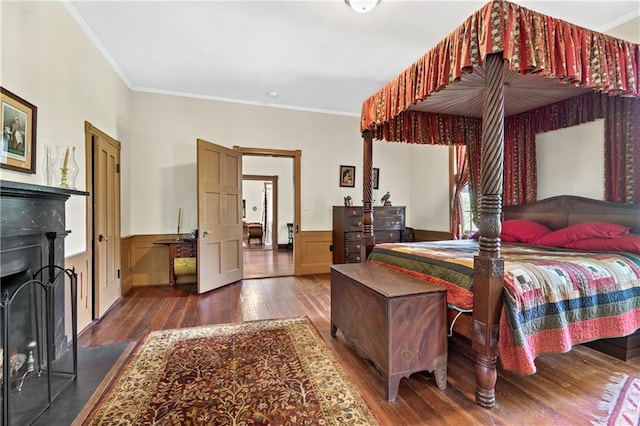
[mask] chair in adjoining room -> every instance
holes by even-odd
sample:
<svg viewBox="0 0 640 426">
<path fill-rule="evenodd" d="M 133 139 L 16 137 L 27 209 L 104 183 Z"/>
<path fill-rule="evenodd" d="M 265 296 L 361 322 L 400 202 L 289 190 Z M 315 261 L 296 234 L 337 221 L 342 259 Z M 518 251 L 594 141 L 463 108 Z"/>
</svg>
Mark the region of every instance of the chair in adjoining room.
<svg viewBox="0 0 640 426">
<path fill-rule="evenodd" d="M 259 244 L 262 245 L 263 243 L 263 234 L 262 223 L 259 223 L 256 222 L 247 224 L 248 230 L 247 244 L 250 245 L 251 239 L 257 239 L 259 240 Z"/>
<path fill-rule="evenodd" d="M 288 235 L 287 250 L 293 250 L 293 223 L 287 223 Z"/>
</svg>

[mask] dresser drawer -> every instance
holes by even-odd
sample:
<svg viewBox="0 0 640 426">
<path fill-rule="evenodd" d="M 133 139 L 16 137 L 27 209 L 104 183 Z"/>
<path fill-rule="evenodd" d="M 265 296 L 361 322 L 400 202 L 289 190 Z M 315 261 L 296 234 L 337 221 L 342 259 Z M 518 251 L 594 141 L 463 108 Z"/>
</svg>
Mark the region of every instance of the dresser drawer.
<svg viewBox="0 0 640 426">
<path fill-rule="evenodd" d="M 345 263 L 360 263 L 364 261 L 364 257 L 361 253 L 357 252 L 359 253 L 354 252 L 344 256 Z"/>
<path fill-rule="evenodd" d="M 364 243 L 358 242 L 349 242 L 345 243 L 345 255 L 348 255 L 352 253 L 361 253 Z"/>
<path fill-rule="evenodd" d="M 366 262 L 366 244 L 364 230 L 363 206 L 333 206 L 333 219 L 332 242 L 330 249 L 332 253 L 333 264 L 348 263 Z M 403 240 L 405 221 L 405 206 L 372 206 L 373 220 L 372 227 L 378 242 L 398 242 Z"/>
<path fill-rule="evenodd" d="M 344 237 L 345 243 L 350 242 L 359 242 L 363 241 L 363 233 L 361 232 L 346 232 L 345 234 L 344 232 Z"/>
<path fill-rule="evenodd" d="M 393 230 L 375 231 L 374 227 L 374 232 L 375 240 L 376 244 L 380 243 L 393 242 L 401 242 L 401 230 Z"/>
<path fill-rule="evenodd" d="M 345 211 L 345 217 L 358 217 L 362 218 L 363 216 L 363 209 L 361 208 L 350 208 L 346 210 Z"/>
<path fill-rule="evenodd" d="M 401 206 L 376 206 L 374 209 L 374 216 L 378 215 L 381 216 L 403 216 L 404 218 L 405 212 L 405 207 Z"/>
<path fill-rule="evenodd" d="M 397 229 L 399 230 L 403 228 L 403 215 L 393 215 L 391 216 L 384 216 L 374 217 L 374 229 Z"/>
<path fill-rule="evenodd" d="M 363 227 L 363 219 L 361 215 L 359 216 L 348 216 L 345 221 L 345 231 L 349 232 L 356 231 L 362 231 Z"/>
<path fill-rule="evenodd" d="M 197 253 L 197 249 L 195 244 L 180 244 L 175 246 L 175 257 L 196 257 Z"/>
</svg>

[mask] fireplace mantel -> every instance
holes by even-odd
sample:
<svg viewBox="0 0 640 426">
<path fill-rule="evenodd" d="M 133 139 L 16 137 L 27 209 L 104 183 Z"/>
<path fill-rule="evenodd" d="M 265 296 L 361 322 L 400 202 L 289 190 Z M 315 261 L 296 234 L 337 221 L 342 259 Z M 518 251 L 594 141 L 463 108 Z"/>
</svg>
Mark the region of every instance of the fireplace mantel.
<svg viewBox="0 0 640 426">
<path fill-rule="evenodd" d="M 19 204 L 21 209 L 25 209 L 24 199 L 33 200 L 25 207 L 40 207 L 38 201 L 47 200 L 52 200 L 65 201 L 72 195 L 88 195 L 90 193 L 73 189 L 58 188 L 50 186 L 36 185 L 28 183 L 16 182 L 4 180 L 0 180 L 0 205 L 2 208 L 2 236 L 10 236 L 19 235 L 29 231 L 29 229 L 16 228 L 17 223 L 24 221 L 14 213 L 23 213 L 11 209 L 19 203 L 11 201 L 23 199 Z M 47 219 L 52 213 L 48 208 L 43 211 L 35 211 L 30 213 L 39 215 L 41 219 L 48 223 L 52 221 L 59 222 L 64 228 L 64 217 Z M 39 223 L 39 218 L 35 217 L 34 221 Z M 10 234 L 3 234 L 7 232 Z"/>
<path fill-rule="evenodd" d="M 65 225 L 65 202 L 72 195 L 87 196 L 88 192 L 16 182 L 0 180 L 0 209 L 2 213 L 0 217 L 0 277 L 2 281 L 2 291 L 7 290 L 7 277 L 25 271 L 34 271 L 46 265 L 56 265 L 64 269 L 64 239 L 68 232 Z M 64 323 L 56 323 L 57 338 L 64 339 Z M 64 309 L 64 295 L 56 295 L 56 304 L 60 309 Z M 58 347 L 56 353 L 63 351 L 65 347 Z M 62 340 L 58 345 L 65 345 Z"/>
<path fill-rule="evenodd" d="M 3 424 L 24 424 L 23 420 L 32 418 L 42 406 L 32 405 L 27 402 L 40 400 L 31 394 L 30 386 L 40 383 L 40 374 L 31 382 L 23 380 L 30 372 L 38 371 L 45 359 L 48 370 L 68 352 L 69 342 L 73 340 L 74 366 L 77 346 L 75 307 L 72 307 L 72 336 L 65 335 L 65 293 L 75 304 L 75 272 L 57 273 L 65 267 L 64 239 L 68 233 L 65 222 L 65 203 L 71 195 L 88 196 L 87 192 L 24 183 L 0 180 L 0 292 L 3 301 L 2 314 L 7 327 L 2 337 L 4 376 L 2 391 L 2 412 Z M 32 367 L 24 366 L 9 379 L 9 354 L 34 354 Z M 23 377 L 18 390 L 24 382 L 26 390 L 21 392 L 10 389 L 10 380 L 15 386 L 19 373 Z M 49 398 L 61 391 L 60 386 L 51 387 L 55 380 L 48 379 Z M 71 287 L 65 288 L 65 278 L 68 274 L 71 278 Z M 37 292 L 46 286 L 46 293 Z M 16 406 L 11 408 L 10 397 Z M 33 284 L 37 280 L 43 287 Z M 40 336 L 47 336 L 46 341 Z"/>
</svg>

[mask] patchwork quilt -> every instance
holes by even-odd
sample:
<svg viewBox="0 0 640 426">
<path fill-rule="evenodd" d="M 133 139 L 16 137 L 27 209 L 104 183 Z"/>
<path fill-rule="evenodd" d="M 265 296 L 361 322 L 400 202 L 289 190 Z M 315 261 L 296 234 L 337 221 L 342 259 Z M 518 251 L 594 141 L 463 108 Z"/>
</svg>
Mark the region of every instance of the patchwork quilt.
<svg viewBox="0 0 640 426">
<path fill-rule="evenodd" d="M 618 252 L 584 252 L 508 243 L 502 245 L 501 254 L 505 261 L 505 285 L 503 309 L 500 321 L 499 357 L 504 368 L 526 374 L 536 373 L 534 358 L 544 353 L 569 351 L 573 345 L 596 339 L 628 335 L 640 328 L 640 255 Z M 474 240 L 449 241 L 383 244 L 376 245 L 371 254 L 369 260 L 447 287 L 447 302 L 462 310 L 473 309 L 473 258 L 478 252 L 478 242 Z"/>
</svg>

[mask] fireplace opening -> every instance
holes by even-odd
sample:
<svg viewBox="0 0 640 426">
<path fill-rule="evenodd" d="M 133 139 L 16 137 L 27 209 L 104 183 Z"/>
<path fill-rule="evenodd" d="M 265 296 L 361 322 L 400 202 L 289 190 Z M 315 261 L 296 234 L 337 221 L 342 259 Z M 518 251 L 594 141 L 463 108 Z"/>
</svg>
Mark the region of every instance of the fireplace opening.
<svg viewBox="0 0 640 426">
<path fill-rule="evenodd" d="M 4 413 L 2 425 L 19 425 L 31 423 L 50 406 L 54 399 L 75 379 L 77 371 L 77 341 L 68 342 L 60 354 L 52 343 L 54 336 L 55 313 L 52 308 L 56 293 L 68 291 L 74 295 L 77 277 L 74 271 L 52 266 L 41 269 L 32 274 L 30 269 L 2 277 L 0 284 L 2 288 L 2 348 L 2 404 Z"/>
<path fill-rule="evenodd" d="M 9 352 L 10 357 L 14 357 L 18 354 L 25 354 L 27 346 L 32 342 L 39 340 L 37 336 L 43 332 L 43 317 L 36 315 L 42 311 L 41 306 L 44 301 L 44 293 L 42 288 L 30 287 L 19 290 L 21 285 L 31 280 L 34 274 L 29 270 L 24 270 L 0 279 L 0 287 L 3 300 L 7 299 L 11 301 L 11 309 L 9 313 L 9 321 L 7 325 L 10 339 Z"/>
</svg>

